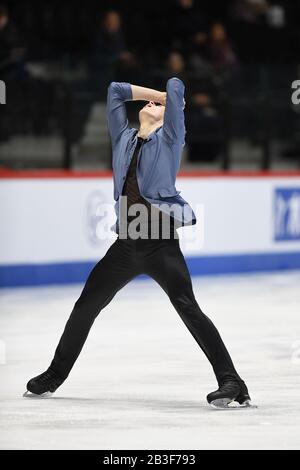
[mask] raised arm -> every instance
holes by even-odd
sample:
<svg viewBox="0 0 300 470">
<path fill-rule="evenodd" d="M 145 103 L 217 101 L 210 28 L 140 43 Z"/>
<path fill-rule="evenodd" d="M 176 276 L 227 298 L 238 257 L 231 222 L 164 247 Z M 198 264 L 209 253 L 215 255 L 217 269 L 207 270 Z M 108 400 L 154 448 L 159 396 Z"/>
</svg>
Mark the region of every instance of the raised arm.
<svg viewBox="0 0 300 470">
<path fill-rule="evenodd" d="M 184 95 L 185 87 L 183 82 L 179 79 L 174 77 L 168 80 L 166 89 L 167 93 L 166 102 L 166 107 L 164 117 L 163 132 L 166 138 L 169 142 L 174 143 L 178 142 L 184 146 L 185 140 L 185 132 L 184 109 L 185 103 L 184 99 Z"/>
<path fill-rule="evenodd" d="M 107 101 L 107 119 L 109 132 L 111 137 L 112 145 L 113 147 L 115 145 L 121 135 L 128 126 L 128 121 L 125 104 L 125 101 L 132 100 L 132 92 L 130 83 L 116 82 L 111 82 L 108 88 Z"/>
<path fill-rule="evenodd" d="M 132 91 L 132 99 L 134 100 L 151 101 L 165 105 L 166 92 L 162 92 L 152 89 L 135 85 L 131 85 Z"/>
</svg>

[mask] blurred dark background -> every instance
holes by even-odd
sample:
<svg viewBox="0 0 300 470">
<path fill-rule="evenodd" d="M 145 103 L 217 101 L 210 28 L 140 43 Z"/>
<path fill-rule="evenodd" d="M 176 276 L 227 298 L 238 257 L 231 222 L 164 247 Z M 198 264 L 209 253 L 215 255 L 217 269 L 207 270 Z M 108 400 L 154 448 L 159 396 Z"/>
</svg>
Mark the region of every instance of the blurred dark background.
<svg viewBox="0 0 300 470">
<path fill-rule="evenodd" d="M 291 103 L 291 82 L 299 77 L 300 39 L 300 1 L 241 0 L 223 1 L 170 0 L 145 2 L 131 1 L 39 1 L 29 0 L 0 2 L 0 79 L 5 81 L 7 90 L 6 105 L 0 105 L 0 167 L 16 169 L 35 168 L 110 169 L 111 154 L 105 116 L 106 89 L 110 81 L 123 81 L 164 90 L 167 79 L 174 75 L 180 77 L 186 84 L 186 114 L 187 142 L 182 165 L 182 169 L 293 170 L 300 168 L 300 130 L 299 109 Z M 132 125 L 137 126 L 137 112 L 141 103 L 128 103 L 128 112 Z"/>
</svg>

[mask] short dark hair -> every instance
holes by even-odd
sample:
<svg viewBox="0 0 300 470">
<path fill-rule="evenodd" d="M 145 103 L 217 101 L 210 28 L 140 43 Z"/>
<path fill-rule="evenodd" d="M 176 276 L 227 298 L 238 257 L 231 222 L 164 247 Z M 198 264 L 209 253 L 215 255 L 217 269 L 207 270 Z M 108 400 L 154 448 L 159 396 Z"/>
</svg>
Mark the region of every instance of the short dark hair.
<svg viewBox="0 0 300 470">
<path fill-rule="evenodd" d="M 8 16 L 9 13 L 8 10 L 7 6 L 3 4 L 0 4 L 0 17 L 7 16 Z"/>
</svg>

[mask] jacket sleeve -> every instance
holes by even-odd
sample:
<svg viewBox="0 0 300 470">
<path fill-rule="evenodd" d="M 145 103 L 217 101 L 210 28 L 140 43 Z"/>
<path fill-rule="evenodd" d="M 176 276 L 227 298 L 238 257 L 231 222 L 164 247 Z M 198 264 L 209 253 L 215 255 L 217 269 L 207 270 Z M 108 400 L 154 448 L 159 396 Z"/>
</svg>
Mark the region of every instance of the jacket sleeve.
<svg viewBox="0 0 300 470">
<path fill-rule="evenodd" d="M 185 141 L 185 133 L 184 106 L 184 93 L 185 87 L 183 82 L 179 79 L 174 77 L 168 80 L 166 90 L 167 93 L 166 104 L 163 127 L 163 132 L 166 139 L 171 143 L 179 143 L 184 145 Z"/>
<path fill-rule="evenodd" d="M 121 135 L 127 128 L 129 124 L 126 112 L 125 101 L 132 100 L 132 91 L 130 83 L 116 82 L 111 82 L 108 88 L 107 99 L 107 110 L 106 108 L 108 127 L 113 147 L 116 144 Z"/>
</svg>

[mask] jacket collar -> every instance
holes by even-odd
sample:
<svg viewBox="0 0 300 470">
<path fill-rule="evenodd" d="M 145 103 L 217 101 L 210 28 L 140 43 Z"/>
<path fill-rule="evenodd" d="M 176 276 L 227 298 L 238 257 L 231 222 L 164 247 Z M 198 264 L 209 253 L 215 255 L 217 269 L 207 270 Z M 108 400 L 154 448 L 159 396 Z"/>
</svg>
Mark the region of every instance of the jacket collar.
<svg viewBox="0 0 300 470">
<path fill-rule="evenodd" d="M 147 143 L 147 141 L 151 141 L 154 137 L 154 135 L 163 127 L 161 126 L 160 126 L 150 133 L 146 139 L 144 139 Z M 134 128 L 133 127 L 134 132 L 133 139 L 137 138 L 138 129 Z"/>
</svg>

